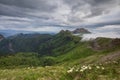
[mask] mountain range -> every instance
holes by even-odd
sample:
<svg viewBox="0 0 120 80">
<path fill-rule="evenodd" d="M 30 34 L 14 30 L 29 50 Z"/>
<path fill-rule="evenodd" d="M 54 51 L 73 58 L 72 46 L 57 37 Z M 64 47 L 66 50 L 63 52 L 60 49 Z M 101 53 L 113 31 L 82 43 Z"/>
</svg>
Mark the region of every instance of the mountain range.
<svg viewBox="0 0 120 80">
<path fill-rule="evenodd" d="M 57 34 L 53 32 L 48 32 L 42 31 L 38 32 L 40 31 L 35 32 L 37 31 L 29 31 L 17 30 L 0 30 L 0 34 L 4 36 L 5 37 L 13 36 L 17 34 L 23 33 L 24 34 L 34 34 L 32 33 L 36 34 L 34 33 L 45 34 Z"/>
<path fill-rule="evenodd" d="M 92 33 L 86 29 L 82 28 L 78 28 L 72 31 L 66 30 L 62 30 L 58 33 L 53 35 L 49 34 L 44 34 L 34 33 L 24 34 L 22 33 L 11 36 L 10 36 L 6 38 L 4 36 L 0 35 L 0 54 L 4 55 L 6 52 L 6 54 L 10 54 L 10 53 L 12 54 L 20 52 L 36 52 L 40 54 L 41 55 L 59 55 L 65 53 L 73 48 L 81 41 L 82 37 L 73 35 L 74 34 L 87 34 Z M 95 39 L 90 42 L 89 42 L 91 46 L 94 50 L 98 50 L 113 48 L 120 44 L 120 39 L 101 38 L 97 38 Z M 102 43 L 103 42 L 105 43 Z"/>
<path fill-rule="evenodd" d="M 40 33 L 24 34 L 22 33 L 14 35 L 7 37 L 2 36 L 4 35 L 0 35 L 0 72 L 2 75 L 0 74 L 0 79 L 6 78 L 9 80 L 14 80 L 12 79 L 19 80 L 35 80 L 39 79 L 48 80 L 99 80 L 111 80 L 115 79 L 118 80 L 120 79 L 119 74 L 120 76 L 119 70 L 120 72 L 120 39 L 118 38 L 112 38 L 98 37 L 98 38 L 86 41 L 83 41 L 81 36 L 74 35 L 73 31 L 66 30 L 62 30 L 58 33 L 53 35 L 54 34 L 38 34 Z M 81 29 L 76 29 L 78 32 L 75 34 L 88 34 L 88 30 L 86 33 L 87 28 L 84 33 L 82 28 L 82 33 L 80 33 Z"/>
</svg>

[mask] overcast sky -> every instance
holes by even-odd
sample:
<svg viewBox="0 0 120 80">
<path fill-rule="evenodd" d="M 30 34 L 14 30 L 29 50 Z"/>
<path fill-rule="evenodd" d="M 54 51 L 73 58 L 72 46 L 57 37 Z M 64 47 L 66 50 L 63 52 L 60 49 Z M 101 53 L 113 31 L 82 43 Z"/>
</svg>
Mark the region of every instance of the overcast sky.
<svg viewBox="0 0 120 80">
<path fill-rule="evenodd" d="M 62 29 L 73 29 L 83 27 L 83 28 L 87 28 L 94 32 L 105 33 L 105 32 L 114 33 L 119 33 L 120 35 L 120 0 L 0 0 L 0 30 L 10 30 L 8 29 L 14 30 L 18 30 L 37 31 L 46 31 L 57 32 Z"/>
</svg>

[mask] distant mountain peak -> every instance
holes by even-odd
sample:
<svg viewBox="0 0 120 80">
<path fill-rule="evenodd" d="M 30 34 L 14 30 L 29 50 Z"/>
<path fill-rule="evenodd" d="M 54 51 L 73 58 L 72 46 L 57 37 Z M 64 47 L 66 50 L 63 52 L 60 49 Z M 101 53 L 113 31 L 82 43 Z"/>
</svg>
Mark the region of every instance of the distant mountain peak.
<svg viewBox="0 0 120 80">
<path fill-rule="evenodd" d="M 82 33 L 83 34 L 87 34 L 91 33 L 91 32 L 84 28 L 78 28 L 73 31 L 72 32 L 73 34 L 77 34 Z"/>
<path fill-rule="evenodd" d="M 71 31 L 67 30 L 62 30 L 58 33 L 61 34 L 71 34 Z"/>
</svg>

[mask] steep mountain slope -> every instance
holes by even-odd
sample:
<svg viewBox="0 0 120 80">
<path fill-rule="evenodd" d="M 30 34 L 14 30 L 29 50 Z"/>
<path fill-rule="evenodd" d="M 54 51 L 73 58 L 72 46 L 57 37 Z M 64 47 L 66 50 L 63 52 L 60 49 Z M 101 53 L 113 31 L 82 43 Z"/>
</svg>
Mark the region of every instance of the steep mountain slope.
<svg viewBox="0 0 120 80">
<path fill-rule="evenodd" d="M 6 54 L 4 53 L 9 53 L 24 52 L 37 52 L 42 55 L 55 55 L 53 56 L 65 53 L 76 46 L 76 45 L 80 40 L 82 38 L 72 35 L 73 34 L 71 31 L 67 30 L 66 31 L 62 30 L 57 34 L 55 35 L 39 34 L 19 34 L 12 36 L 9 37 L 5 39 L 1 42 L 0 43 L 0 52 Z M 75 31 L 76 33 L 76 31 L 82 33 L 88 33 L 89 31 L 83 28 L 79 28 L 81 29 L 77 29 L 73 31 L 73 32 Z"/>
<path fill-rule="evenodd" d="M 62 30 L 62 31 L 55 35 L 43 34 L 19 34 L 12 36 L 9 37 L 4 39 L 1 43 L 0 41 L 0 51 L 1 55 L 3 52 L 3 54 L 8 53 L 26 52 L 39 52 L 40 55 L 55 55 L 53 56 L 57 55 L 62 54 L 66 52 L 75 47 L 75 45 L 79 42 L 81 38 L 79 37 L 73 36 L 71 32 L 67 30 L 66 31 Z"/>
<path fill-rule="evenodd" d="M 9 53 L 24 52 L 37 52 L 39 47 L 39 45 L 40 45 L 48 40 L 52 38 L 52 35 L 46 34 L 20 34 L 16 35 L 6 38 L 0 42 L 0 52 L 1 54 L 4 53 L 2 54 Z"/>
<path fill-rule="evenodd" d="M 73 35 L 72 34 L 70 31 L 66 30 L 66 31 L 63 30 L 61 31 L 57 34 L 50 40 L 45 43 L 44 43 L 40 46 L 39 53 L 40 54 L 45 55 L 49 54 L 47 55 L 55 55 L 53 56 L 58 55 L 59 55 L 63 54 L 67 52 L 76 46 L 77 42 L 78 44 L 81 38 Z"/>
</svg>

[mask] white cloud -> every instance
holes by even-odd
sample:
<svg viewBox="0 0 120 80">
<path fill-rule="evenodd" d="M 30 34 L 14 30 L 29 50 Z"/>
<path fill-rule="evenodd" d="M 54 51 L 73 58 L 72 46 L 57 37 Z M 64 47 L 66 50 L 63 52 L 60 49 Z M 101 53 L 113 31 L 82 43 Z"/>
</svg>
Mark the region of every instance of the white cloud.
<svg viewBox="0 0 120 80">
<path fill-rule="evenodd" d="M 115 32 L 107 32 L 103 33 L 96 33 L 88 34 L 84 34 L 82 39 L 83 41 L 86 40 L 94 39 L 98 37 L 102 37 L 111 38 L 120 38 L 120 34 Z"/>
<path fill-rule="evenodd" d="M 113 38 L 120 38 L 120 25 L 105 25 L 107 26 L 99 27 L 91 30 L 94 31 L 90 34 L 85 34 L 83 35 L 83 39 L 81 40 L 87 40 L 94 39 L 98 37 L 102 37 Z"/>
<path fill-rule="evenodd" d="M 105 31 L 109 30 L 120 29 L 120 25 L 109 25 L 101 27 L 100 27 L 95 30 L 107 30 Z"/>
<path fill-rule="evenodd" d="M 2 16 L 1 15 L 0 20 L 8 20 L 8 19 L 12 20 L 16 20 L 27 21 L 33 21 L 33 20 L 28 18 L 18 17 L 6 16 Z"/>
</svg>

